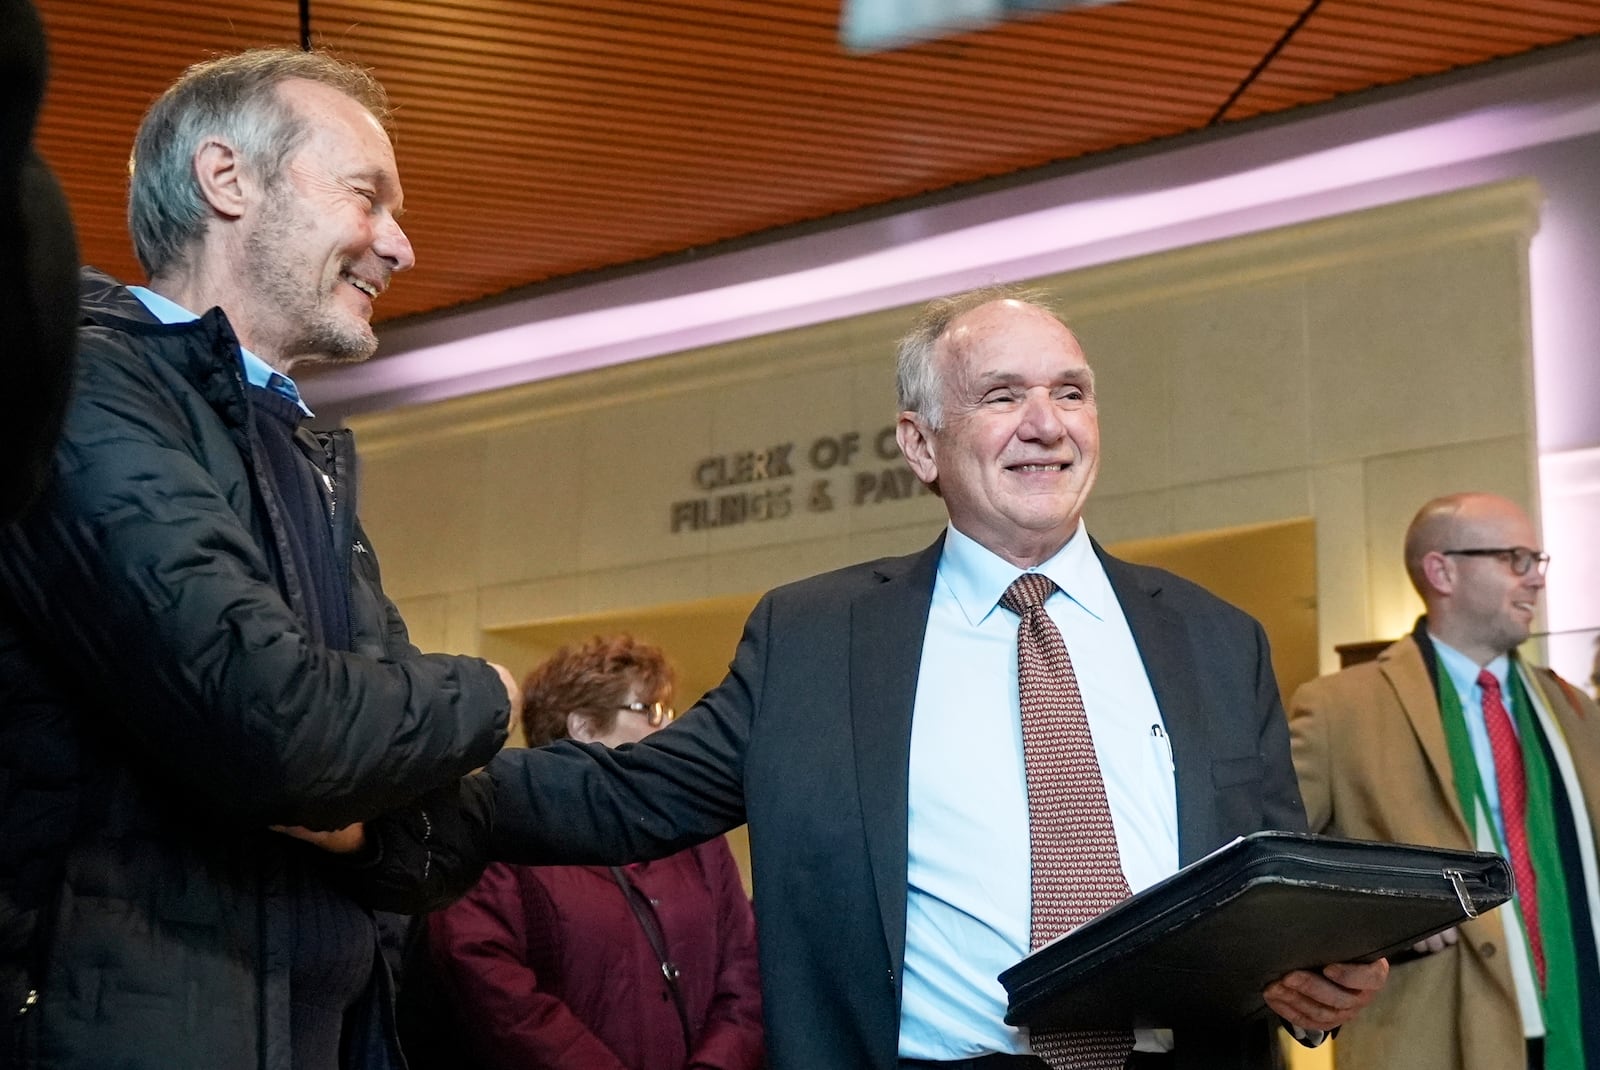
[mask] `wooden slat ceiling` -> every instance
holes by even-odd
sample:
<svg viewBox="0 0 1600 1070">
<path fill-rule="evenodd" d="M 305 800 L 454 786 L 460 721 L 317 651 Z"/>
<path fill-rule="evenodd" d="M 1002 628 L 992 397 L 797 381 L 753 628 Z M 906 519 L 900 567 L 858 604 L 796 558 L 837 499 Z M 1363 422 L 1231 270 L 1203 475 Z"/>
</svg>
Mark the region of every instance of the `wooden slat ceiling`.
<svg viewBox="0 0 1600 1070">
<path fill-rule="evenodd" d="M 837 43 L 838 0 L 310 0 L 313 39 L 375 69 L 398 105 L 397 153 L 407 196 L 406 224 L 420 262 L 380 303 L 383 318 L 443 309 L 522 287 L 616 267 L 1095 153 L 1274 112 L 1600 33 L 1600 0 L 1139 0 L 1044 15 L 884 53 L 850 54 Z M 122 216 L 126 154 L 143 108 L 188 64 L 215 52 L 300 40 L 297 0 L 235 0 L 208 6 L 188 0 L 38 0 L 51 41 L 53 77 L 38 142 L 68 191 L 86 260 L 131 280 L 138 277 Z"/>
</svg>

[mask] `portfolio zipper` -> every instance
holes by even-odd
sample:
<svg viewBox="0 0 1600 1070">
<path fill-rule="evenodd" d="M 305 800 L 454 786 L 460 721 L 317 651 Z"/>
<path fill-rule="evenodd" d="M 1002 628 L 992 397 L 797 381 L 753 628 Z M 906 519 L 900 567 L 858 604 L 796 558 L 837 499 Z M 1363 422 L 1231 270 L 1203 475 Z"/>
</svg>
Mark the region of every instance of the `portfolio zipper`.
<svg viewBox="0 0 1600 1070">
<path fill-rule="evenodd" d="M 1361 863 L 1342 863 L 1317 859 L 1301 858 L 1296 861 L 1310 868 L 1389 875 L 1398 874 L 1428 878 L 1438 876 L 1448 881 L 1457 896 L 1458 901 L 1468 918 L 1476 918 L 1480 913 L 1473 901 L 1467 886 L 1467 876 L 1462 870 L 1450 868 L 1437 869 L 1418 867 L 1397 868 L 1392 866 L 1380 866 Z"/>
</svg>

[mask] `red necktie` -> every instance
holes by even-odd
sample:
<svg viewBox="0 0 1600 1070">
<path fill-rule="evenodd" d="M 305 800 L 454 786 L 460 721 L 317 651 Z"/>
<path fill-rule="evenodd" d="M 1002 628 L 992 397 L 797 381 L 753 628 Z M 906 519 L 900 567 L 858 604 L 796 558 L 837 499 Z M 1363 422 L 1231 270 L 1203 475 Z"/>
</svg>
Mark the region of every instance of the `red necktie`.
<svg viewBox="0 0 1600 1070">
<path fill-rule="evenodd" d="M 1526 778 L 1521 747 L 1502 700 L 1499 682 L 1486 668 L 1480 672 L 1477 681 L 1482 691 L 1483 712 L 1494 763 L 1506 843 L 1527 938 L 1541 988 L 1545 982 L 1545 962 L 1539 925 L 1537 879 L 1528 848 L 1526 824 Z"/>
<path fill-rule="evenodd" d="M 1077 681 L 1062 636 L 1042 606 L 1057 585 L 1042 574 L 1024 573 L 1007 589 L 999 604 L 1019 614 L 1018 652 L 1021 716 L 1031 844 L 1031 947 L 1036 948 L 1094 917 L 1129 895 L 1103 782 Z M 1132 1034 L 1122 1031 L 1067 1032 L 1039 1030 L 1030 1037 L 1034 1053 L 1056 1070 L 1122 1070 L 1132 1049 Z"/>
</svg>

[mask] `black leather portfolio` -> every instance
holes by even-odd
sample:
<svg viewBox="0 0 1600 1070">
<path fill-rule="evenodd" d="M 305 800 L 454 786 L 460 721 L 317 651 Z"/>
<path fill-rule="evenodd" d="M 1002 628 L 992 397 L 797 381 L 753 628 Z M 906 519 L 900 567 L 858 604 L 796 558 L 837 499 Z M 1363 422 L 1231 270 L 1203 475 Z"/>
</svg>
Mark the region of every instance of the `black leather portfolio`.
<svg viewBox="0 0 1600 1070">
<path fill-rule="evenodd" d="M 1262 832 L 1245 837 L 1186 867 L 1043 947 L 999 975 L 1009 997 L 1007 1023 L 1038 1028 L 1180 1027 L 1193 1023 L 1217 1024 L 1246 1018 L 1263 1010 L 1262 989 L 1293 969 L 1317 969 L 1330 963 L 1369 961 L 1405 949 L 1419 940 L 1506 902 L 1513 895 L 1509 865 L 1499 855 L 1280 832 Z"/>
</svg>

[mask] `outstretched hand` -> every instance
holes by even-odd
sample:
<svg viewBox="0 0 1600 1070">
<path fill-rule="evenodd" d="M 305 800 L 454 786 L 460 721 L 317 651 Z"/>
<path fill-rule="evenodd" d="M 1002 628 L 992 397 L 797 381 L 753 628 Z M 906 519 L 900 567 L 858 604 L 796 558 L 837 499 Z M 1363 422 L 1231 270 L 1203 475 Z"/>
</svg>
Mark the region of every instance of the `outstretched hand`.
<svg viewBox="0 0 1600 1070">
<path fill-rule="evenodd" d="M 365 844 L 365 827 L 363 823 L 356 823 L 340 829 L 328 831 L 318 831 L 298 826 L 270 826 L 272 830 L 309 843 L 331 853 L 340 854 L 350 854 L 359 851 Z"/>
<path fill-rule="evenodd" d="M 521 720 L 522 706 L 522 694 L 520 685 L 510 671 L 502 665 L 491 662 L 491 666 L 498 674 L 506 690 L 510 706 L 507 721 L 507 734 L 514 734 Z"/>
<path fill-rule="evenodd" d="M 1302 970 L 1294 971 L 1268 986 L 1262 993 L 1267 1004 L 1282 1020 L 1309 1032 L 1330 1032 L 1346 1023 L 1371 1002 L 1386 982 L 1390 966 L 1385 958 L 1366 964 L 1334 964 L 1327 966 L 1319 973 Z"/>
</svg>

